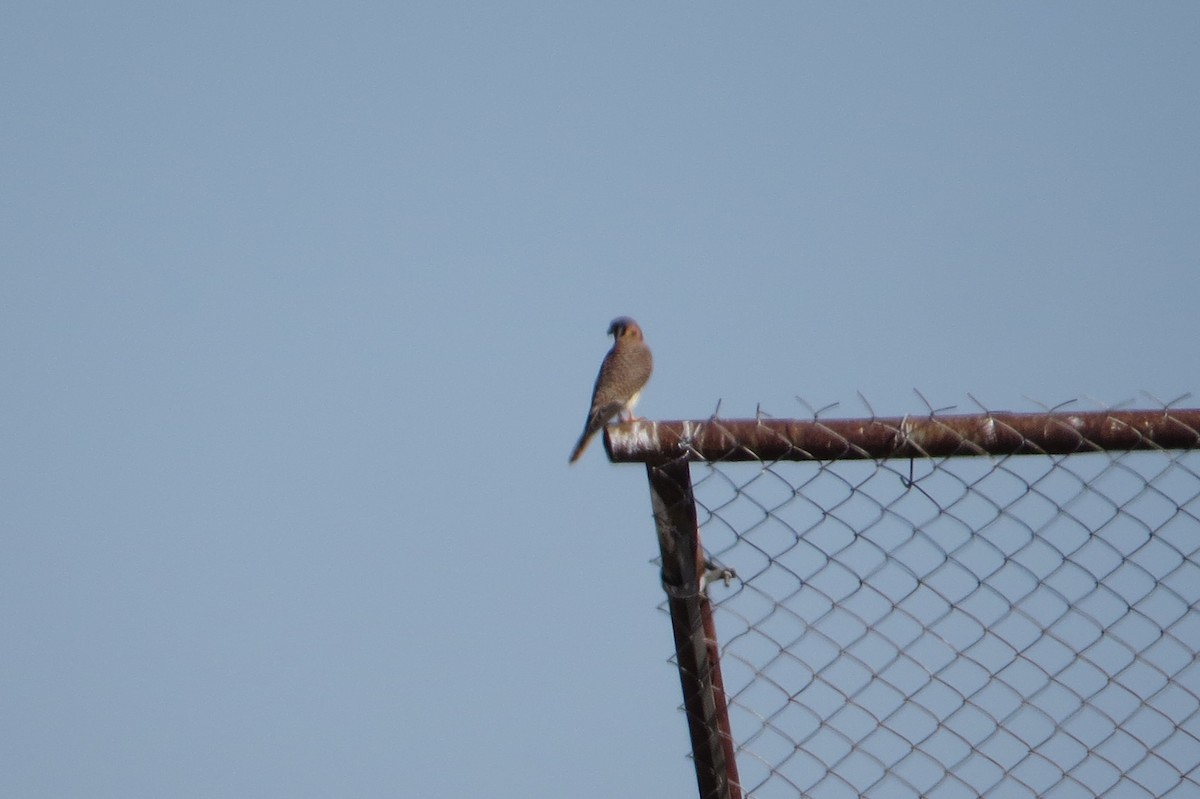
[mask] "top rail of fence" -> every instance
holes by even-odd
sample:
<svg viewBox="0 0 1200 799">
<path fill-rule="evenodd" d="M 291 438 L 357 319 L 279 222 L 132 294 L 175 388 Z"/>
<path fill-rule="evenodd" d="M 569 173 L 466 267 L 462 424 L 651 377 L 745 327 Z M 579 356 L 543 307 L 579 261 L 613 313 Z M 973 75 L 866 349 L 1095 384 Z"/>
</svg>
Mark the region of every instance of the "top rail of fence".
<svg viewBox="0 0 1200 799">
<path fill-rule="evenodd" d="M 626 422 L 606 429 L 604 444 L 612 462 L 660 463 L 670 461 L 754 461 L 872 459 L 1031 454 L 1056 455 L 1102 451 L 1200 449 L 1200 409 L 1158 409 L 1028 413 L 990 412 L 965 415 L 938 415 L 848 419 L 726 419 Z"/>
</svg>

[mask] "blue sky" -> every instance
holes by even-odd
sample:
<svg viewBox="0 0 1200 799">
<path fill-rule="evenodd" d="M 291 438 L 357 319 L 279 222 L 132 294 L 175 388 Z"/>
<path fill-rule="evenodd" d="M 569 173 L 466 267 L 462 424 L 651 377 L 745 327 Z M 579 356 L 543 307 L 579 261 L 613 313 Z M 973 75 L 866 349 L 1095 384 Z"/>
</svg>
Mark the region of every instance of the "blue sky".
<svg viewBox="0 0 1200 799">
<path fill-rule="evenodd" d="M 832 413 L 896 415 L 952 405 L 1027 410 L 1077 399 L 1081 408 L 1152 405 L 1195 391 L 1195 316 L 1200 277 L 1200 9 L 1194 3 L 634 4 L 92 4 L 18 3 L 0 31 L 0 368 L 0 636 L 0 794 L 26 797 L 691 795 L 693 784 L 667 618 L 661 613 L 647 492 L 640 468 L 609 466 L 598 447 L 567 469 L 612 317 L 634 315 L 656 354 L 656 373 L 638 409 L 655 419 L 753 415 L 757 406 L 781 418 L 839 402 Z"/>
</svg>

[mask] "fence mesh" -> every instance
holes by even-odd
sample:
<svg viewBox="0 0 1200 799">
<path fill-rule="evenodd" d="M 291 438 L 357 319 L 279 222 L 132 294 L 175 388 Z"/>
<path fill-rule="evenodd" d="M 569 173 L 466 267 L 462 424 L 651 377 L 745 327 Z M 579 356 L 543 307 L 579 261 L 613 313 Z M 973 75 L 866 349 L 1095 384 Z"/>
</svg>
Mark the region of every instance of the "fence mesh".
<svg viewBox="0 0 1200 799">
<path fill-rule="evenodd" d="M 704 550 L 714 563 L 733 569 L 736 579 L 709 585 L 741 792 L 759 798 L 780 797 L 1190 797 L 1200 793 L 1200 450 L 1148 450 L 1053 455 L 693 464 L 691 477 Z"/>
</svg>

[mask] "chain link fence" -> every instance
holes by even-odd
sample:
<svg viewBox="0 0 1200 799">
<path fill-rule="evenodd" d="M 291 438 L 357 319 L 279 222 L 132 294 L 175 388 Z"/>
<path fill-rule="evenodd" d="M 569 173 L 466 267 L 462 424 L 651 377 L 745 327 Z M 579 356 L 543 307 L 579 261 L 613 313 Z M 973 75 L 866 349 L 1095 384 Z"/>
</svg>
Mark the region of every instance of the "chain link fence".
<svg viewBox="0 0 1200 799">
<path fill-rule="evenodd" d="M 808 797 L 1200 797 L 1200 411 L 1155 411 L 815 421 L 641 423 L 613 428 L 606 443 L 614 459 L 647 464 L 701 796 Z"/>
</svg>

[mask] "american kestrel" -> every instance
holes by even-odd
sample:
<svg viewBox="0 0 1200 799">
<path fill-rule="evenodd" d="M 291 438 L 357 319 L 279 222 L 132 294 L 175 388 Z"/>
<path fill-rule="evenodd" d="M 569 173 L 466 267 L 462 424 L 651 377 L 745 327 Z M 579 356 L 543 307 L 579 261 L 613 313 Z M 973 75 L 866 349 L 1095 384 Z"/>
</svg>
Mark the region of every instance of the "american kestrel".
<svg viewBox="0 0 1200 799">
<path fill-rule="evenodd" d="M 612 321 L 607 334 L 614 336 L 614 344 L 603 360 L 594 388 L 590 408 L 582 435 L 571 454 L 569 462 L 574 463 L 582 454 L 593 436 L 615 416 L 633 419 L 633 409 L 652 372 L 652 356 L 638 324 L 630 317 L 620 317 Z"/>
</svg>

